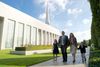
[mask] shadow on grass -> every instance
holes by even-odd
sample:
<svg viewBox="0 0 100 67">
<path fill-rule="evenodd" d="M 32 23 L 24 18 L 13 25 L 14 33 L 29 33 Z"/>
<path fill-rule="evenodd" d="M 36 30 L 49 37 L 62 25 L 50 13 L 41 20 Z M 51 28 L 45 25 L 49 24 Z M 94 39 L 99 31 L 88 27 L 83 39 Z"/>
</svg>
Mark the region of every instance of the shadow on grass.
<svg viewBox="0 0 100 67">
<path fill-rule="evenodd" d="M 49 56 L 45 57 L 31 57 L 17 58 L 12 58 L 4 59 L 0 59 L 0 65 L 6 65 L 9 66 L 7 65 L 12 66 L 28 66 L 36 64 L 50 59 L 52 58 L 52 56 Z"/>
</svg>

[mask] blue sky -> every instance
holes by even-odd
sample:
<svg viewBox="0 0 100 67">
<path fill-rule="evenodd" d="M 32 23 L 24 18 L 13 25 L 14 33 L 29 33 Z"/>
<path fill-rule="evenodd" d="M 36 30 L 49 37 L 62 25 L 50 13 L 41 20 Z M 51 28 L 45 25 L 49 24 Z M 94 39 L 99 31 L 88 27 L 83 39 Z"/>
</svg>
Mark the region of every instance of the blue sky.
<svg viewBox="0 0 100 67">
<path fill-rule="evenodd" d="M 64 30 L 69 37 L 69 33 L 73 32 L 78 40 L 79 41 L 81 41 L 85 39 L 89 39 L 91 38 L 90 34 L 91 22 L 92 16 L 89 4 L 90 3 L 86 0 L 48 0 L 49 4 L 49 16 L 50 24 L 55 27 L 59 29 L 60 31 Z M 0 0 L 3 2 L 23 12 L 27 14 L 32 16 L 33 17 L 38 19 L 39 20 L 44 22 L 45 20 L 45 6 L 46 8 L 45 1 L 47 0 Z"/>
</svg>

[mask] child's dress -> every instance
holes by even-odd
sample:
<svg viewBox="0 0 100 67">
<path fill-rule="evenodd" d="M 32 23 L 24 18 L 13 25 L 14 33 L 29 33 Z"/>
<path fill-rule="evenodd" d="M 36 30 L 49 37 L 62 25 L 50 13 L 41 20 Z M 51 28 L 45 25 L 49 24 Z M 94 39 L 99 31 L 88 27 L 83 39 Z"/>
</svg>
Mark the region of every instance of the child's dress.
<svg viewBox="0 0 100 67">
<path fill-rule="evenodd" d="M 53 43 L 53 54 L 58 54 L 59 52 L 58 48 L 57 43 Z"/>
</svg>

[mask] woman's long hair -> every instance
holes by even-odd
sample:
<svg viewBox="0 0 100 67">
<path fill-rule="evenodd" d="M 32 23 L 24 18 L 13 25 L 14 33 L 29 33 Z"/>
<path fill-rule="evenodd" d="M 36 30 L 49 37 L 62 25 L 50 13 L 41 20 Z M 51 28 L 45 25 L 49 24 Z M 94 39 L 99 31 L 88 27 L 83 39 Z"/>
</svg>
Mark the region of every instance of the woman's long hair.
<svg viewBox="0 0 100 67">
<path fill-rule="evenodd" d="M 70 38 L 69 39 L 70 43 L 74 43 L 75 45 L 76 46 L 77 46 L 77 42 L 76 38 L 73 33 L 70 33 Z"/>
<path fill-rule="evenodd" d="M 72 38 L 76 38 L 75 37 L 73 33 L 70 33 L 70 39 Z"/>
</svg>

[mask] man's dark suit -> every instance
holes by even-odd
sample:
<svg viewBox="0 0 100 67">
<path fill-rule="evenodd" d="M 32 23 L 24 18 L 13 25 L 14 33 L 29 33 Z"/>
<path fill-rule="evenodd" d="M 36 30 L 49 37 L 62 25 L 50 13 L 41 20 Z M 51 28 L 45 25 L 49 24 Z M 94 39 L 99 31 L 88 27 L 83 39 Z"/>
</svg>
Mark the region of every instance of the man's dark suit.
<svg viewBox="0 0 100 67">
<path fill-rule="evenodd" d="M 65 36 L 60 36 L 59 38 L 59 42 L 58 40 L 60 47 L 61 45 L 61 50 L 63 58 L 63 62 L 67 62 L 67 54 L 66 50 L 68 46 L 68 41 L 69 43 L 68 38 L 68 36 L 64 35 Z M 62 39 L 63 41 L 63 46 L 62 43 Z"/>
</svg>

